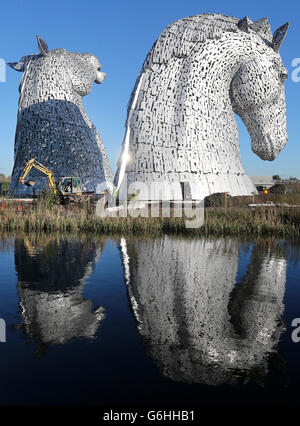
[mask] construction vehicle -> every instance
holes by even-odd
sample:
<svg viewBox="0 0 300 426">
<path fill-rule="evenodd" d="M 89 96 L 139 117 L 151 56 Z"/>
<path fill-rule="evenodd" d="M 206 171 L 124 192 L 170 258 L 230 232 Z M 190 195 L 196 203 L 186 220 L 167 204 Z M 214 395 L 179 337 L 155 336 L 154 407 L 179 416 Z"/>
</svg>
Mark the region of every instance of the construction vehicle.
<svg viewBox="0 0 300 426">
<path fill-rule="evenodd" d="M 49 188 L 56 194 L 60 195 L 62 198 L 67 197 L 79 196 L 83 195 L 81 181 L 80 177 L 62 177 L 56 186 L 54 175 L 52 171 L 33 158 L 26 163 L 23 174 L 18 180 L 23 184 L 34 187 L 36 181 L 32 180 L 25 181 L 25 179 L 33 167 L 40 171 L 48 177 Z"/>
</svg>

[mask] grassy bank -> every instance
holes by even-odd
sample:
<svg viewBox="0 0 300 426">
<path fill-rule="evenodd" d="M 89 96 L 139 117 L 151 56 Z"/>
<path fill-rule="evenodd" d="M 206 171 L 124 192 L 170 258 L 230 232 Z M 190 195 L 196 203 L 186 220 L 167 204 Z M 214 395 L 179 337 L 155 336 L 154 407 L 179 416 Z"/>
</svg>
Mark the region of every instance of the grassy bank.
<svg viewBox="0 0 300 426">
<path fill-rule="evenodd" d="M 205 218 L 203 226 L 193 229 L 188 229 L 185 224 L 185 219 L 175 217 L 165 218 L 161 217 L 157 218 L 140 217 L 134 218 L 130 216 L 124 218 L 120 217 L 112 217 L 100 218 L 96 216 L 94 205 L 90 204 L 62 206 L 58 205 L 48 205 L 38 202 L 34 204 L 25 204 L 3 202 L 0 209 L 0 229 L 10 231 L 39 231 L 52 232 L 56 231 L 65 232 L 90 232 L 100 234 L 120 233 L 125 234 L 149 234 L 154 235 L 162 233 L 174 234 L 211 235 L 250 235 L 254 236 L 269 235 L 284 237 L 300 238 L 300 209 L 283 207 L 262 207 L 252 210 L 246 207 L 210 208 L 205 208 Z"/>
</svg>

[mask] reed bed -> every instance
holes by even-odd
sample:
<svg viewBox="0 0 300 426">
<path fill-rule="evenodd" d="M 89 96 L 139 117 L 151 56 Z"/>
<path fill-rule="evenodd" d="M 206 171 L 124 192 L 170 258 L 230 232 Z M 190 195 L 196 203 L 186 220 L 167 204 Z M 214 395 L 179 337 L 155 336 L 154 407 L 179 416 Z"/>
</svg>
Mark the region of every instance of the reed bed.
<svg viewBox="0 0 300 426">
<path fill-rule="evenodd" d="M 65 206 L 57 205 L 46 205 L 38 202 L 31 205 L 20 203 L 10 203 L 6 202 L 1 204 L 0 213 L 0 231 L 23 231 L 28 232 L 35 231 L 56 232 L 91 232 L 97 234 L 140 234 L 155 235 L 164 233 L 169 234 L 202 235 L 248 235 L 255 236 L 268 235 L 282 237 L 300 238 L 300 209 L 284 207 L 260 207 L 252 210 L 248 207 L 210 208 L 205 208 L 205 217 L 203 226 L 196 228 L 186 228 L 185 218 L 171 217 L 167 218 L 163 217 L 154 218 L 148 217 L 114 217 L 98 218 L 95 212 L 95 206 L 89 203 Z"/>
</svg>

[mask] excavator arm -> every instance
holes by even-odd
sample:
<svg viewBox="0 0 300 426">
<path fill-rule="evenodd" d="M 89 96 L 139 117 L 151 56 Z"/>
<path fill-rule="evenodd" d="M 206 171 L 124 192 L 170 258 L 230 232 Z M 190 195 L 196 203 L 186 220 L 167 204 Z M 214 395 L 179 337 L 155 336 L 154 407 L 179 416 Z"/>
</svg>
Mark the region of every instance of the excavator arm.
<svg viewBox="0 0 300 426">
<path fill-rule="evenodd" d="M 49 182 L 49 186 L 54 192 L 55 194 L 57 191 L 54 176 L 52 171 L 43 165 L 33 158 L 27 162 L 27 163 L 24 169 L 23 175 L 20 177 L 19 181 L 23 184 L 25 183 L 25 179 L 26 177 L 29 173 L 32 168 L 33 167 L 40 171 L 48 177 Z"/>
</svg>

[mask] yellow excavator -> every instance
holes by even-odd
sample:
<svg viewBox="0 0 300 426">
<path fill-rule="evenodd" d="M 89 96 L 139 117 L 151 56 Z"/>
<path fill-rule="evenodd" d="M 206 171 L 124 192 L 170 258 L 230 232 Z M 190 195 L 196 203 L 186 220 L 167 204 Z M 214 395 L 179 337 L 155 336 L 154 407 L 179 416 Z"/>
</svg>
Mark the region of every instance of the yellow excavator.
<svg viewBox="0 0 300 426">
<path fill-rule="evenodd" d="M 25 179 L 33 167 L 40 171 L 48 177 L 49 188 L 56 194 L 58 193 L 60 196 L 64 196 L 68 197 L 73 196 L 82 196 L 82 190 L 81 179 L 78 177 L 62 177 L 57 185 L 56 185 L 53 172 L 35 159 L 31 158 L 27 163 L 24 169 L 23 174 L 19 179 L 20 182 L 28 186 L 34 186 L 36 181 L 32 180 L 25 181 Z"/>
</svg>

